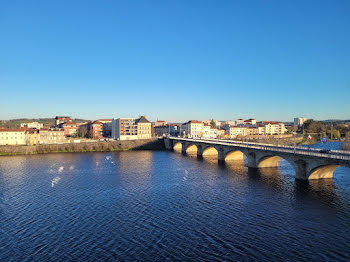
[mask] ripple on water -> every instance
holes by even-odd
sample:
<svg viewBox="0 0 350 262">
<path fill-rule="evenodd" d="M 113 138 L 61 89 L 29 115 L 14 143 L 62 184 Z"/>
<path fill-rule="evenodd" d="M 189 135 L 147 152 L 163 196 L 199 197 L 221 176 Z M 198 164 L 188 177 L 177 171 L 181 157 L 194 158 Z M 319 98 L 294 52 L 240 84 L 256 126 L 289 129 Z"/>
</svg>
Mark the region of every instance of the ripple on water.
<svg viewBox="0 0 350 262">
<path fill-rule="evenodd" d="M 231 161 L 222 166 L 217 166 L 217 159 L 208 157 L 201 161 L 175 153 L 142 151 L 138 152 L 70 154 L 57 154 L 37 156 L 20 156 L 0 158 L 0 215 L 2 219 L 0 226 L 0 261 L 88 261 L 105 260 L 152 261 L 175 260 L 179 261 L 296 260 L 318 261 L 323 260 L 348 261 L 350 254 L 350 211 L 349 207 L 350 193 L 350 173 L 348 168 L 337 168 L 334 180 L 302 182 L 294 181 L 294 169 L 283 160 L 279 168 L 253 170 L 246 168 L 243 161 Z"/>
</svg>

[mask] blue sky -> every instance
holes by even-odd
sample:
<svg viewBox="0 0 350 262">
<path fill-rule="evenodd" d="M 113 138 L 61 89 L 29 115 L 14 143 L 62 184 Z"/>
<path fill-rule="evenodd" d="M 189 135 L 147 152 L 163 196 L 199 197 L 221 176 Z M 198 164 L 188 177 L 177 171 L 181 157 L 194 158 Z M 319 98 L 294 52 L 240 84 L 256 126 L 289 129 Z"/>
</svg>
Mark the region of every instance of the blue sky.
<svg viewBox="0 0 350 262">
<path fill-rule="evenodd" d="M 130 1 L 90 1 L 86 0 L 28 1 L 4 0 L 0 5 L 0 119 L 28 117 L 53 117 L 57 115 L 67 115 L 89 119 L 136 116 L 144 114 L 152 120 L 184 121 L 190 119 L 217 119 L 221 120 L 253 117 L 260 120 L 273 120 L 290 121 L 297 116 L 319 119 L 350 119 L 350 1 L 295 1 L 223 1 L 188 0 Z"/>
</svg>

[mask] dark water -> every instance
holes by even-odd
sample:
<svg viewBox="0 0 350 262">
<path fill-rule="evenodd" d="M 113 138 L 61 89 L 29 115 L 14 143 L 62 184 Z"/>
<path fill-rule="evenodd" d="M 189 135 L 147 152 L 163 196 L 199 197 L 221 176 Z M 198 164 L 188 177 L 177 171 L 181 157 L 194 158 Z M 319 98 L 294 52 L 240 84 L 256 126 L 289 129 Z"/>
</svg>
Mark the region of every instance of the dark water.
<svg viewBox="0 0 350 262">
<path fill-rule="evenodd" d="M 293 171 L 287 163 L 281 162 L 280 169 L 249 170 L 240 162 L 234 162 L 220 168 L 214 159 L 201 161 L 172 152 L 139 151 L 141 152 L 66 154 L 0 157 L 0 261 L 237 261 L 350 261 L 350 169 L 338 168 L 333 180 L 324 180 L 302 183 L 294 180 Z"/>
</svg>

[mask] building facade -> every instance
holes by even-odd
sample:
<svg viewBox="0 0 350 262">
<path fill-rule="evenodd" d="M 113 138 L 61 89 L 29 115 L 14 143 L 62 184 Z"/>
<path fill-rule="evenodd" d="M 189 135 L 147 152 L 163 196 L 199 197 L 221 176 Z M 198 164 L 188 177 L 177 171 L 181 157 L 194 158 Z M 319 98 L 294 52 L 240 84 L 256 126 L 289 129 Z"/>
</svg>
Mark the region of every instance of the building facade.
<svg viewBox="0 0 350 262">
<path fill-rule="evenodd" d="M 162 126 L 166 126 L 168 123 L 165 121 L 161 120 L 157 120 L 154 124 L 154 127 Z"/>
<path fill-rule="evenodd" d="M 68 137 L 76 136 L 78 133 L 79 125 L 83 125 L 81 124 L 80 124 L 72 122 L 66 122 L 61 125 L 64 130 L 64 135 Z"/>
<path fill-rule="evenodd" d="M 227 134 L 229 138 L 236 138 L 241 136 L 245 136 L 248 135 L 248 129 L 247 127 L 235 126 L 226 125 L 223 127 L 226 131 L 226 135 Z"/>
<path fill-rule="evenodd" d="M 26 145 L 36 145 L 40 144 L 40 130 L 36 129 L 28 129 L 26 132 Z"/>
<path fill-rule="evenodd" d="M 21 128 L 17 129 L 4 128 L 0 129 L 0 145 L 25 145 L 26 143 L 26 129 Z"/>
<path fill-rule="evenodd" d="M 294 118 L 294 126 L 296 126 L 300 127 L 309 119 L 302 117 L 298 117 L 300 118 Z"/>
<path fill-rule="evenodd" d="M 140 118 L 135 121 L 135 123 L 137 126 L 137 138 L 140 139 L 150 139 L 152 136 L 152 131 L 151 122 L 147 120 L 146 116 L 141 116 Z"/>
<path fill-rule="evenodd" d="M 262 121 L 258 123 L 263 126 L 264 126 L 264 133 L 268 135 L 283 134 L 286 132 L 286 129 L 284 124 L 282 123 L 270 121 Z"/>
<path fill-rule="evenodd" d="M 191 120 L 181 125 L 181 134 L 192 138 L 198 138 L 202 137 L 203 131 L 203 123 L 200 121 L 195 120 Z"/>
<path fill-rule="evenodd" d="M 43 128 L 43 124 L 38 122 L 31 122 L 29 123 L 22 123 L 19 125 L 23 128 L 27 128 L 38 129 Z"/>
<path fill-rule="evenodd" d="M 65 132 L 63 128 L 43 128 L 45 129 L 41 129 L 39 133 L 40 137 L 40 144 L 60 144 L 67 143 L 67 140 L 65 136 Z"/>
<path fill-rule="evenodd" d="M 103 137 L 111 137 L 112 121 L 112 119 L 98 119 L 97 121 L 101 122 L 103 126 Z"/>
<path fill-rule="evenodd" d="M 136 119 L 134 118 L 120 118 L 116 119 L 112 119 L 112 138 L 119 140 L 131 140 L 138 139 L 137 132 L 137 128 Z"/>
<path fill-rule="evenodd" d="M 56 116 L 55 119 L 55 126 L 58 127 L 65 123 L 70 122 L 72 122 L 71 117 L 67 116 Z"/>
<path fill-rule="evenodd" d="M 179 126 L 175 124 L 168 124 L 164 126 L 155 126 L 154 128 L 154 132 L 155 136 L 159 137 L 164 135 L 177 136 L 179 135 Z"/>
<path fill-rule="evenodd" d="M 99 139 L 103 137 L 103 132 L 104 128 L 103 123 L 97 120 L 97 121 L 92 122 L 90 126 L 91 130 L 91 135 L 93 139 Z"/>
</svg>

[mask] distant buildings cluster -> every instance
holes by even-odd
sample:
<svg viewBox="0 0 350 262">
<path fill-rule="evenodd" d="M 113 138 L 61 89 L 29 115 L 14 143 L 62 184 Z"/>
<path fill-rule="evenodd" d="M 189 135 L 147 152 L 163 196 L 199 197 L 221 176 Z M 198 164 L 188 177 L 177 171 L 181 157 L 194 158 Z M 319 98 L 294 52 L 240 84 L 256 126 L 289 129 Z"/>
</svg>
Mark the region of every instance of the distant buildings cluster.
<svg viewBox="0 0 350 262">
<path fill-rule="evenodd" d="M 228 121 L 222 122 L 215 120 L 205 120 L 203 121 L 191 120 L 181 125 L 180 134 L 182 136 L 186 136 L 194 138 L 233 138 L 250 136 L 269 135 L 280 135 L 285 134 L 287 130 L 284 124 L 279 122 L 267 121 L 263 121 L 257 122 L 255 119 L 251 118 L 246 120 L 242 119 L 238 119 L 235 121 Z"/>
<path fill-rule="evenodd" d="M 44 127 L 43 124 L 37 122 L 25 123 L 21 123 L 19 128 L 0 128 L 0 145 L 28 145 L 51 144 L 61 144 L 70 142 L 69 138 L 82 137 L 86 138 L 99 139 L 110 136 L 112 119 L 101 119 L 93 121 L 78 123 L 72 121 L 71 117 L 67 116 L 56 116 L 54 125 L 48 127 Z"/>
<path fill-rule="evenodd" d="M 196 138 L 213 139 L 219 138 L 224 139 L 233 139 L 245 137 L 262 137 L 268 135 L 282 135 L 286 133 L 287 129 L 283 123 L 270 121 L 262 121 L 258 122 L 252 118 L 246 120 L 242 119 L 223 121 L 213 120 L 205 120 L 201 121 L 195 120 L 191 120 L 184 123 L 169 123 L 166 121 L 158 120 L 152 123 L 144 115 L 137 118 L 124 118 L 100 119 L 93 121 L 75 122 L 68 116 L 56 116 L 54 124 L 49 127 L 45 127 L 39 122 L 22 123 L 18 129 L 0 128 L 0 145 L 28 145 L 51 144 L 57 144 L 68 143 L 77 138 L 103 139 L 108 138 L 119 140 L 149 139 L 153 137 L 158 137 L 166 135 Z M 294 118 L 294 125 L 302 125 L 306 120 L 305 118 Z"/>
</svg>

